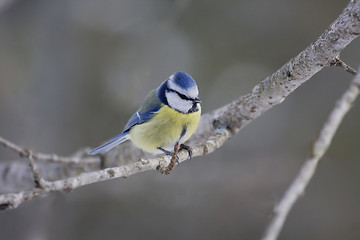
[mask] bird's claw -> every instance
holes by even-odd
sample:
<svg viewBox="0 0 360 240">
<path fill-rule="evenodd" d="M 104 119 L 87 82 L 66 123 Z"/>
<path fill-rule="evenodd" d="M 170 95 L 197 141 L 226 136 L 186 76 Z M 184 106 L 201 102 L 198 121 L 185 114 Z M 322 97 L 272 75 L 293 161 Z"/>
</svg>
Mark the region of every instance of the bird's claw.
<svg viewBox="0 0 360 240">
<path fill-rule="evenodd" d="M 180 147 L 179 151 L 183 149 L 188 151 L 189 157 L 189 159 L 192 159 L 193 154 L 192 149 L 190 146 L 183 144 L 181 144 Z"/>
</svg>

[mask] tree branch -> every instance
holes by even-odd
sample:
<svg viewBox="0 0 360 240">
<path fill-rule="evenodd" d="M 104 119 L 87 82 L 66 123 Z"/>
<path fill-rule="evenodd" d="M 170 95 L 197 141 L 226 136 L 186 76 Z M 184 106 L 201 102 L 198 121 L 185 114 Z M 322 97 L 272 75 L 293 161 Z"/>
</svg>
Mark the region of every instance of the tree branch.
<svg viewBox="0 0 360 240">
<path fill-rule="evenodd" d="M 255 86 L 251 93 L 247 94 L 212 112 L 203 115 L 197 131 L 188 143 L 192 147 L 193 157 L 207 154 L 222 146 L 224 142 L 253 120 L 274 106 L 281 103 L 289 94 L 323 68 L 331 65 L 343 49 L 360 34 L 360 1 L 351 1 L 342 13 L 316 41 L 270 76 L 265 79 Z M 97 167 L 91 167 L 96 172 L 83 173 L 77 176 L 68 177 L 67 173 L 62 172 L 56 176 L 50 177 L 59 179 L 68 178 L 64 180 L 49 181 L 44 188 L 33 188 L 27 191 L 0 195 L 0 205 L 3 209 L 16 207 L 26 201 L 49 192 L 60 191 L 67 191 L 91 183 L 106 180 L 111 178 L 128 176 L 136 173 L 156 168 L 159 164 L 163 165 L 169 161 L 169 157 L 151 158 L 142 155 L 142 160 L 134 163 L 139 157 L 139 151 L 129 144 L 125 143 L 105 155 L 103 159 L 97 157 Z M 79 159 L 70 163 L 59 163 L 58 157 L 49 158 L 60 164 L 80 164 L 86 158 L 82 155 Z M 179 162 L 185 161 L 188 157 L 188 152 L 183 150 L 178 153 Z M 43 166 L 47 163 L 37 161 L 36 165 L 41 164 L 38 171 L 47 174 L 41 171 L 42 166 L 48 170 L 49 165 Z M 0 174 L 8 171 L 8 166 L 0 166 Z M 7 178 L 0 178 L 0 187 L 3 180 Z M 34 158 L 36 159 L 37 154 L 33 154 Z"/>
<path fill-rule="evenodd" d="M 81 157 L 84 156 L 86 152 L 87 154 L 87 147 L 86 149 L 82 149 L 77 152 L 74 156 L 70 157 L 65 157 L 54 154 L 37 153 L 33 152 L 31 153 L 32 157 L 36 160 L 43 161 L 52 162 L 67 163 L 84 164 L 99 163 L 99 158 L 95 157 Z M 22 157 L 28 158 L 29 152 L 29 150 L 23 148 L 14 143 L 10 142 L 12 141 L 7 140 L 0 136 L 0 145 L 2 145 L 6 148 L 8 148 L 19 154 L 21 158 Z"/>
<path fill-rule="evenodd" d="M 0 1 L 0 14 L 3 10 L 4 11 L 14 2 L 16 1 L 13 0 L 4 0 Z"/>
<path fill-rule="evenodd" d="M 342 68 L 343 70 L 348 72 L 352 74 L 352 75 L 356 75 L 357 73 L 358 72 L 344 62 L 338 57 L 336 57 L 332 63 L 331 61 L 331 65 L 333 66 L 337 66 Z"/>
<path fill-rule="evenodd" d="M 59 191 L 69 192 L 76 188 L 93 183 L 103 181 L 114 178 L 125 177 L 145 171 L 158 168 L 160 166 L 164 167 L 170 162 L 171 156 L 165 156 L 160 158 L 156 158 L 138 161 L 134 163 L 122 166 L 110 168 L 94 172 L 83 173 L 75 177 L 51 182 L 43 179 L 37 170 L 33 162 L 29 163 L 33 174 L 36 187 L 28 191 L 24 191 L 17 193 L 4 194 L 0 195 L 0 210 L 5 209 L 18 207 L 22 203 L 44 194 Z M 222 144 L 228 139 L 229 135 L 227 130 L 219 127 L 209 139 L 204 144 L 197 146 L 192 149 L 193 155 L 199 156 L 200 155 L 204 155 L 212 152 L 221 147 Z M 178 155 L 180 161 L 185 161 L 188 157 L 188 151 L 180 151 Z"/>
<path fill-rule="evenodd" d="M 359 94 L 360 86 L 360 73 L 358 73 L 353 80 L 349 88 L 338 101 L 321 130 L 318 138 L 314 144 L 311 155 L 302 166 L 297 176 L 287 190 L 278 205 L 274 209 L 274 214 L 272 219 L 268 226 L 262 239 L 265 240 L 275 240 L 278 236 L 289 212 L 295 203 L 304 193 L 305 189 L 314 175 L 318 163 L 328 149 L 335 134 L 344 117 L 353 105 L 355 100 Z"/>
</svg>

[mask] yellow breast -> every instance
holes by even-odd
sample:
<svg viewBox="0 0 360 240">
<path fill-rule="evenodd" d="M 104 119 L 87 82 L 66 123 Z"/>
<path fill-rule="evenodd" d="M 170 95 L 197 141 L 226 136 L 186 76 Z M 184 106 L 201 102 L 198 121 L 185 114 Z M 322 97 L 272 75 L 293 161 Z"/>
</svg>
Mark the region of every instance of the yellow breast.
<svg viewBox="0 0 360 240">
<path fill-rule="evenodd" d="M 187 141 L 195 131 L 199 123 L 201 112 L 201 108 L 196 112 L 185 114 L 177 111 L 173 109 L 166 105 L 163 105 L 162 107 L 150 121 L 139 125 L 135 125 L 130 131 L 129 135 L 132 142 L 138 147 L 146 151 L 151 152 L 155 152 L 159 146 L 166 149 L 173 146 L 179 139 L 184 128 L 186 128 L 186 133 L 181 139 L 180 143 Z"/>
</svg>

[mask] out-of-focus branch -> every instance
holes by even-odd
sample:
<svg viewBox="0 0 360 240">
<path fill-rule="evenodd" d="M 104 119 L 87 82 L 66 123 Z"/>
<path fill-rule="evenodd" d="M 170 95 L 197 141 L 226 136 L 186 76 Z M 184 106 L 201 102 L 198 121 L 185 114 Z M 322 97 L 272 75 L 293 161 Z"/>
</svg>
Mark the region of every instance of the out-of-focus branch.
<svg viewBox="0 0 360 240">
<path fill-rule="evenodd" d="M 77 153 L 76 156 L 67 157 L 59 156 L 55 154 L 51 154 L 39 153 L 31 152 L 31 156 L 36 160 L 41 161 L 53 162 L 66 163 L 84 164 L 99 163 L 99 158 L 95 157 L 82 157 L 83 154 Z M 0 145 L 4 145 L 3 146 L 12 150 L 17 153 L 22 157 L 28 158 L 30 151 L 21 147 L 14 143 L 8 140 L 7 140 L 0 136 Z M 84 153 L 84 149 L 80 152 Z"/>
<path fill-rule="evenodd" d="M 5 9 L 7 8 L 14 2 L 17 0 L 1 0 L 0 3 L 0 13 L 3 11 L 7 10 Z"/>
<path fill-rule="evenodd" d="M 283 66 L 277 71 L 256 85 L 251 92 L 212 112 L 202 116 L 198 129 L 188 144 L 192 147 L 193 156 L 200 156 L 211 152 L 220 147 L 228 139 L 253 120 L 271 108 L 280 103 L 291 93 L 324 67 L 331 66 L 342 50 L 360 34 L 360 1 L 351 1 L 342 13 L 318 39 L 298 55 Z M 53 174 L 51 179 L 58 179 L 67 178 L 63 180 L 49 181 L 44 186 L 21 192 L 0 195 L 0 205 L 3 209 L 16 207 L 23 202 L 45 193 L 57 191 L 64 191 L 88 184 L 112 178 L 126 176 L 147 170 L 153 169 L 169 161 L 169 157 L 155 158 L 142 157 L 143 160 L 135 162 L 139 157 L 138 152 L 131 145 L 124 143 L 100 159 L 97 171 L 88 173 L 83 173 L 77 176 L 69 177 L 63 172 L 54 178 Z M 189 157 L 187 151 L 179 151 L 179 162 L 184 161 Z M 119 159 L 127 159 L 130 163 L 123 164 L 119 167 L 107 167 L 119 162 Z M 0 166 L 0 174 L 8 172 L 9 168 Z M 10 182 L 6 177 L 0 177 L 0 187 L 3 181 Z M 45 166 L 41 165 L 48 172 L 51 167 Z M 37 161 L 36 166 L 41 162 Z"/>
<path fill-rule="evenodd" d="M 315 172 L 318 163 L 329 147 L 334 136 L 345 115 L 349 111 L 358 95 L 359 95 L 360 85 L 360 73 L 358 73 L 353 80 L 349 88 L 338 101 L 335 106 L 324 125 L 316 142 L 314 143 L 311 155 L 303 165 L 294 181 L 287 190 L 281 200 L 275 208 L 273 216 L 263 237 L 263 240 L 275 240 L 278 236 L 289 212 L 299 197 L 303 195 L 306 187 L 307 187 Z"/>
</svg>

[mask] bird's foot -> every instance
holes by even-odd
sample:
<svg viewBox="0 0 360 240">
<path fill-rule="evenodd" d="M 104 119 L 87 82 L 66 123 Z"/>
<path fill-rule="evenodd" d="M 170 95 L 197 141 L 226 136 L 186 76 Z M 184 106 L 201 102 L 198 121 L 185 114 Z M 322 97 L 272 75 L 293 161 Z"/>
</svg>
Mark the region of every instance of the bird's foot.
<svg viewBox="0 0 360 240">
<path fill-rule="evenodd" d="M 179 151 L 183 149 L 188 151 L 189 157 L 189 159 L 192 159 L 193 154 L 192 149 L 190 146 L 183 144 L 181 144 L 179 150 Z"/>
</svg>

